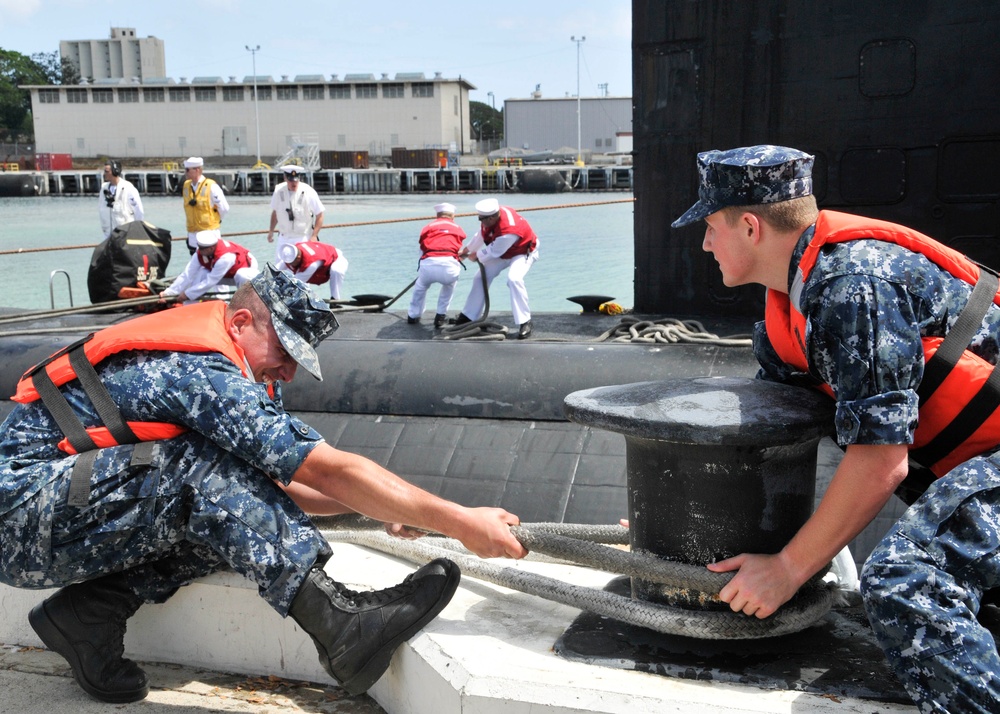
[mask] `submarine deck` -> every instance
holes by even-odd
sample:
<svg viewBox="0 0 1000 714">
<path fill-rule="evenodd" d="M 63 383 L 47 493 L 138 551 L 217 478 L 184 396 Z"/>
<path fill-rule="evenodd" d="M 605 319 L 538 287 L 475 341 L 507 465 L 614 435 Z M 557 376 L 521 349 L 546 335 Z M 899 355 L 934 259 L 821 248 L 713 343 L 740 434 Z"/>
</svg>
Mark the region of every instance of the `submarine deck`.
<svg viewBox="0 0 1000 714">
<path fill-rule="evenodd" d="M 548 600 L 467 577 L 443 615 L 401 649 L 387 674 L 366 696 L 347 701 L 319 668 L 311 642 L 291 621 L 273 617 L 248 584 L 232 574 L 221 574 L 190 585 L 164 606 L 145 606 L 131 623 L 126 650 L 133 659 L 321 683 L 329 701 L 304 703 L 303 711 L 370 711 L 481 714 L 654 711 L 715 712 L 913 712 L 885 665 L 855 602 L 836 609 L 817 625 L 793 636 L 727 648 L 623 626 Z M 519 514 L 524 522 L 549 521 L 608 523 L 627 513 L 624 484 L 623 438 L 566 422 L 560 406 L 567 390 L 687 375 L 751 376 L 756 368 L 749 349 L 706 345 L 623 345 L 588 342 L 619 323 L 619 317 L 585 314 L 535 315 L 533 337 L 522 341 L 439 344 L 430 324 L 408 325 L 404 313 L 341 313 L 341 329 L 320 347 L 325 379 L 320 390 L 307 376 L 287 386 L 285 402 L 336 446 L 359 451 L 426 488 L 471 505 L 501 505 Z M 383 587 L 400 579 L 413 568 L 395 557 L 337 542 L 330 568 L 351 587 Z M 0 387 L 9 391 L 22 371 L 68 341 L 66 331 L 0 339 L 7 370 L 0 372 Z M 0 588 L 0 604 L 5 614 L 0 643 L 39 646 L 25 613 L 47 593 Z M 590 587 L 620 589 L 610 574 L 561 564 L 522 562 L 514 566 Z M 84 695 L 68 680 L 58 688 L 69 703 Z M 75 331 L 94 319 L 76 316 L 57 321 Z M 740 326 L 705 325 L 720 336 L 740 332 Z M 20 670 L 9 652 L 0 659 L 0 669 Z M 509 313 L 493 318 L 513 327 Z M 828 465 L 837 456 L 827 452 L 820 460 Z M 168 676 L 167 687 L 184 688 Z"/>
</svg>

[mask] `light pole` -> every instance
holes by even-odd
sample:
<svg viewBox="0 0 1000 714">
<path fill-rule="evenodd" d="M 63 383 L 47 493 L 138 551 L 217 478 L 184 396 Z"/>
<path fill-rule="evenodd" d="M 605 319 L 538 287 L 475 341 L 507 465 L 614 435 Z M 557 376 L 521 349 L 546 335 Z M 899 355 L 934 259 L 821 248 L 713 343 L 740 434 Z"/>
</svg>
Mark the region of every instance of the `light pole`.
<svg viewBox="0 0 1000 714">
<path fill-rule="evenodd" d="M 490 141 L 489 146 L 493 146 L 492 145 L 493 140 L 495 140 L 496 136 L 494 125 L 495 117 L 491 115 L 490 120 L 490 125 L 491 129 L 490 136 Z M 494 92 L 490 91 L 487 93 L 490 100 L 491 108 L 495 114 L 495 109 Z"/>
<path fill-rule="evenodd" d="M 259 44 L 252 48 L 248 45 L 245 45 L 246 50 L 252 53 L 253 75 L 254 101 L 255 109 L 256 143 L 256 156 L 257 160 L 255 168 L 259 168 L 261 163 L 260 146 L 259 112 L 258 107 L 258 94 L 256 78 L 255 53 L 260 50 Z"/>
<path fill-rule="evenodd" d="M 577 46 L 577 126 L 577 144 L 578 148 L 577 165 L 582 167 L 582 143 L 581 120 L 580 73 L 580 45 L 586 40 L 586 36 L 581 36 L 578 40 L 575 36 L 571 36 L 571 41 L 575 42 Z"/>
</svg>

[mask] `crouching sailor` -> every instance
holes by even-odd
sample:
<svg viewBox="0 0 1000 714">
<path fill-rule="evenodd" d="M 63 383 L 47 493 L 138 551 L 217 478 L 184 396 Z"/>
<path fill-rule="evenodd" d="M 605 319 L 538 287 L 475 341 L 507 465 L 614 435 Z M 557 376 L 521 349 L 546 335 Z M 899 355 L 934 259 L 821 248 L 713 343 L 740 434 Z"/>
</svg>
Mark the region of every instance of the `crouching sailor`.
<svg viewBox="0 0 1000 714">
<path fill-rule="evenodd" d="M 483 557 L 523 557 L 526 551 L 508 530 L 519 519 L 500 508 L 466 508 L 418 489 L 365 458 L 333 449 L 317 432 L 282 409 L 281 382 L 291 381 L 299 366 L 321 380 L 316 345 L 337 328 L 336 318 L 299 281 L 270 267 L 238 290 L 230 303 L 213 301 L 148 315 L 107 328 L 54 355 L 21 378 L 0 444 L 0 581 L 19 588 L 61 588 L 31 611 L 29 623 L 47 647 L 67 658 L 82 689 L 101 702 L 129 702 L 145 698 L 150 684 L 140 666 L 124 657 L 125 622 L 144 603 L 161 603 L 193 579 L 221 570 L 234 570 L 256 583 L 261 597 L 281 616 L 290 616 L 312 637 L 325 670 L 353 695 L 367 690 L 386 670 L 392 652 L 438 614 L 452 598 L 461 574 L 450 560 L 431 561 L 393 589 L 360 593 L 349 590 L 325 573 L 331 549 L 302 508 L 318 513 L 361 512 L 378 520 L 449 534 Z"/>
<path fill-rule="evenodd" d="M 259 273 L 257 259 L 245 247 L 218 237 L 217 232 L 211 231 L 202 231 L 197 234 L 197 251 L 190 259 L 183 272 L 161 293 L 161 297 L 178 296 L 181 301 L 192 302 L 196 301 L 211 291 L 217 293 L 227 293 L 254 277 Z"/>
<path fill-rule="evenodd" d="M 992 633 L 977 620 L 981 605 L 996 596 L 1000 583 L 1000 393 L 997 388 L 1000 278 L 948 246 L 904 226 L 856 215 L 818 209 L 813 192 L 813 155 L 788 147 L 762 145 L 698 153 L 699 201 L 671 225 L 676 227 L 704 221 L 703 250 L 713 253 L 727 287 L 757 283 L 768 288 L 764 321 L 756 325 L 754 345 L 762 379 L 814 386 L 836 401 L 833 428 L 845 452 L 816 510 L 779 553 L 742 553 L 708 567 L 716 572 L 737 572 L 718 594 L 734 610 L 761 618 L 770 616 L 874 519 L 896 490 L 912 504 L 870 555 L 861 574 L 861 591 L 869 620 L 892 669 L 922 712 L 1000 712 L 1000 656 Z"/>
</svg>

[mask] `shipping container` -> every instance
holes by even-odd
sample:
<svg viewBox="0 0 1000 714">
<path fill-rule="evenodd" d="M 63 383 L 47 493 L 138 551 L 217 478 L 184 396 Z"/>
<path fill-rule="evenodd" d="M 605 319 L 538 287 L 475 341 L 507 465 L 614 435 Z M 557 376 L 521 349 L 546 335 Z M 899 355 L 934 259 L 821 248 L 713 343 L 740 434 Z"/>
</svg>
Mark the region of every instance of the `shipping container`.
<svg viewBox="0 0 1000 714">
<path fill-rule="evenodd" d="M 446 168 L 448 164 L 448 149 L 408 149 L 396 147 L 391 149 L 392 168 Z"/>
<path fill-rule="evenodd" d="M 36 170 L 43 171 L 72 170 L 73 168 L 72 155 L 65 153 L 36 153 L 35 158 Z"/>
<path fill-rule="evenodd" d="M 369 169 L 369 151 L 346 151 L 320 150 L 320 167 L 323 169 Z"/>
</svg>

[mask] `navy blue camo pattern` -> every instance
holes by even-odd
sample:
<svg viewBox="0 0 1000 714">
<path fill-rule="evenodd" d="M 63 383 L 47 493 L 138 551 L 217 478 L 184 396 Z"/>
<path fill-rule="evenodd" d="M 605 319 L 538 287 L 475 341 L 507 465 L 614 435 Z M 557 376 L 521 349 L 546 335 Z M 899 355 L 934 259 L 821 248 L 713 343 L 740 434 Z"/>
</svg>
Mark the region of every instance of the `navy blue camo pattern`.
<svg viewBox="0 0 1000 714">
<path fill-rule="evenodd" d="M 756 205 L 774 203 L 811 195 L 813 190 L 812 169 L 814 157 L 797 149 L 772 145 L 758 145 L 722 151 L 712 150 L 699 153 L 697 159 L 699 179 L 699 201 L 671 224 L 675 229 L 701 220 L 726 207 Z"/>
<path fill-rule="evenodd" d="M 860 579 L 867 613 L 892 668 L 922 712 L 994 712 L 1000 710 L 1000 665 L 992 635 L 975 620 L 984 592 L 1000 585 L 1000 459 L 995 452 L 968 460 L 937 481 L 905 514 L 866 562 Z M 922 336 L 943 336 L 959 316 L 972 287 L 936 267 L 929 259 L 888 242 L 866 239 L 826 245 L 801 292 L 798 306 L 806 318 L 806 340 L 812 374 L 796 374 L 776 356 L 761 322 L 755 328 L 754 349 L 762 368 L 757 377 L 802 384 L 824 382 L 832 386 L 836 397 L 836 437 L 839 444 L 911 444 L 919 415 L 916 389 L 923 376 Z M 995 365 L 1000 349 L 1000 311 L 993 305 L 969 349 Z M 810 227 L 799 240 L 787 275 L 791 287 L 802 255 L 814 232 Z"/>
<path fill-rule="evenodd" d="M 70 471 L 76 459 L 55 448 L 62 434 L 41 402 L 17 406 L 4 423 L 0 444 L 0 580 L 13 586 L 41 588 L 56 587 L 112 571 L 136 569 L 128 578 L 148 601 L 163 601 L 175 588 L 207 572 L 228 567 L 253 579 L 271 606 L 284 615 L 305 574 L 316 561 L 329 558 L 329 546 L 308 519 L 277 484 L 287 484 L 306 457 L 322 439 L 316 431 L 282 409 L 279 384 L 273 400 L 264 386 L 243 377 L 238 367 L 220 355 L 156 352 L 130 352 L 112 356 L 98 367 L 99 374 L 127 420 L 168 422 L 189 427 L 190 433 L 157 443 L 152 464 L 131 466 L 132 445 L 101 449 L 95 464 L 90 505 L 81 509 L 66 505 Z M 100 421 L 76 380 L 62 390 L 87 427 Z M 199 557 L 176 558 L 179 551 Z"/>
<path fill-rule="evenodd" d="M 984 591 L 1000 587 L 1000 460 L 995 456 L 974 458 L 935 482 L 906 513 L 869 557 L 862 572 L 861 588 L 870 621 L 889 662 L 921 712 L 968 712 L 995 713 L 1000 699 L 1000 662 L 991 632 L 977 621 Z"/>
</svg>

